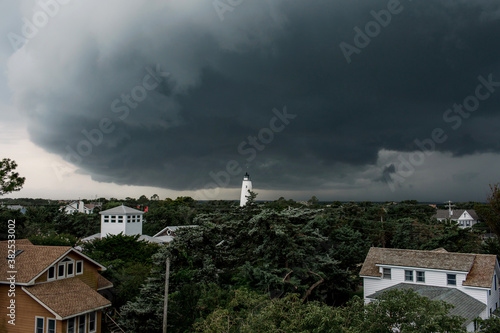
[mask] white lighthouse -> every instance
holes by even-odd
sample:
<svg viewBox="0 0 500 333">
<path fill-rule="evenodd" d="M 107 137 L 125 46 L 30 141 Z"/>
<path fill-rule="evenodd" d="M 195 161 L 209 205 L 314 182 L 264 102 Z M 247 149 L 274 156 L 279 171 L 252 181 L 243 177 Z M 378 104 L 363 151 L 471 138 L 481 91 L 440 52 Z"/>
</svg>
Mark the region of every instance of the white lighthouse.
<svg viewBox="0 0 500 333">
<path fill-rule="evenodd" d="M 250 177 L 247 172 L 244 176 L 242 184 L 241 194 L 240 201 L 240 207 L 241 207 L 245 206 L 248 200 L 247 195 L 248 197 L 250 193 L 248 192 L 252 191 L 252 183 L 250 179 Z"/>
</svg>

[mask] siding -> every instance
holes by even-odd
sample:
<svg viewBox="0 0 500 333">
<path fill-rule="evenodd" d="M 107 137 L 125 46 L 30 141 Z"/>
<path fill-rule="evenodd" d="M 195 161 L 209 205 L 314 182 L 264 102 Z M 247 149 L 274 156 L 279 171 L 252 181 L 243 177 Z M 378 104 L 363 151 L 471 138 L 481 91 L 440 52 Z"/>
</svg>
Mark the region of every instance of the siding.
<svg viewBox="0 0 500 333">
<path fill-rule="evenodd" d="M 8 333 L 18 333 L 35 332 L 35 316 L 44 317 L 46 321 L 48 317 L 54 319 L 56 317 L 20 289 L 22 288 L 20 286 L 16 286 L 15 298 L 16 302 L 16 325 L 14 326 L 7 323 L 6 317 L 8 302 L 11 300 L 7 297 L 0 297 L 0 317 L 1 315 L 0 324 L 0 331 Z M 8 287 L 7 285 L 0 285 L 0 295 L 7 295 Z M 62 322 L 56 320 L 56 326 L 57 332 L 62 332 Z"/>
<path fill-rule="evenodd" d="M 456 288 L 470 296 L 488 305 L 488 290 L 480 288 L 471 288 L 462 286 L 463 281 L 467 278 L 465 273 L 458 273 L 450 272 L 450 274 L 456 274 L 457 285 L 455 286 L 447 284 L 447 272 L 416 268 L 399 268 L 391 267 L 391 279 L 373 278 L 364 277 L 364 296 L 365 298 L 375 292 L 400 283 L 406 283 L 423 284 L 433 286 Z M 425 283 L 420 282 L 416 282 L 416 271 L 421 271 L 425 272 Z M 405 281 L 405 270 L 412 270 L 414 281 Z M 496 300 L 498 298 L 498 290 L 500 286 L 497 286 Z M 496 301 L 490 301 L 494 308 Z"/>
</svg>

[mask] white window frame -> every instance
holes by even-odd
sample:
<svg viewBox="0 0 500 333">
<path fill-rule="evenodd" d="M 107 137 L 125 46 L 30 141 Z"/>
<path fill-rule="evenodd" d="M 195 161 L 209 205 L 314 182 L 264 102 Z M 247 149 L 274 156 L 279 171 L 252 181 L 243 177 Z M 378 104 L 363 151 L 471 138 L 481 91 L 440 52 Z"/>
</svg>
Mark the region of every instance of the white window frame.
<svg viewBox="0 0 500 333">
<path fill-rule="evenodd" d="M 71 261 L 69 261 L 65 263 L 66 265 L 66 275 L 67 277 L 71 277 L 75 276 L 76 267 L 75 266 L 75 262 L 72 258 Z M 68 266 L 71 264 L 73 268 L 72 271 L 73 273 L 71 274 L 69 273 Z"/>
<path fill-rule="evenodd" d="M 392 272 L 390 268 L 383 268 L 382 271 L 382 278 L 385 279 L 391 280 L 392 278 Z"/>
<path fill-rule="evenodd" d="M 57 265 L 57 275 L 56 273 L 57 279 L 64 278 L 66 275 L 66 264 L 61 262 Z M 62 275 L 58 274 L 60 273 L 60 267 L 63 267 L 63 273 Z"/>
<path fill-rule="evenodd" d="M 79 333 L 86 333 L 87 329 L 86 324 L 86 316 L 85 314 L 83 315 L 79 315 L 78 318 L 78 323 L 77 332 Z M 83 332 L 80 330 L 81 324 L 81 320 L 83 317 Z"/>
<path fill-rule="evenodd" d="M 45 331 L 45 319 L 44 317 L 36 316 L 35 317 L 35 327 L 34 331 L 35 333 L 39 333 L 38 330 L 39 326 L 38 328 L 38 320 L 41 319 L 42 321 L 42 333 L 46 332 Z"/>
<path fill-rule="evenodd" d="M 425 271 L 416 271 L 416 282 L 423 283 L 425 283 Z M 419 280 L 419 273 L 421 274 L 422 280 Z"/>
<path fill-rule="evenodd" d="M 76 333 L 75 326 L 76 326 L 76 322 L 75 317 L 74 317 L 67 319 L 67 333 Z M 69 322 L 72 321 L 73 325 L 73 329 L 74 330 L 70 331 Z"/>
<path fill-rule="evenodd" d="M 92 312 L 88 314 L 89 319 L 88 317 L 89 326 L 88 329 L 89 329 L 89 333 L 95 333 L 97 330 L 97 315 L 96 311 Z M 92 331 L 90 324 L 91 326 L 91 319 L 93 315 L 93 318 L 94 328 Z"/>
<path fill-rule="evenodd" d="M 84 266 L 83 268 L 84 264 L 83 266 L 83 260 L 77 260 L 75 264 L 75 275 L 79 275 L 83 274 Z M 79 263 L 81 263 L 81 270 L 79 273 L 77 268 Z"/>
<path fill-rule="evenodd" d="M 47 333 L 51 333 L 49 329 L 49 323 L 52 322 L 54 323 L 54 328 L 53 333 L 56 333 L 56 320 L 53 318 L 47 318 L 46 323 L 47 323 L 46 325 L 47 329 Z"/>
<path fill-rule="evenodd" d="M 405 270 L 405 281 L 409 281 L 413 282 L 414 280 L 414 271 L 412 270 Z M 411 279 L 406 278 L 410 275 L 406 273 L 411 273 Z"/>
<path fill-rule="evenodd" d="M 456 274 L 451 274 L 447 273 L 447 285 L 451 285 L 456 286 L 457 284 L 457 279 Z M 454 280 L 455 283 L 450 283 L 450 279 L 452 281 Z M 452 277 L 452 279 L 449 278 Z"/>
<path fill-rule="evenodd" d="M 52 265 L 47 271 L 47 281 L 51 281 L 56 280 L 57 276 L 57 272 L 56 265 Z M 53 278 L 50 278 L 49 274 L 51 269 L 53 269 L 54 274 Z"/>
</svg>

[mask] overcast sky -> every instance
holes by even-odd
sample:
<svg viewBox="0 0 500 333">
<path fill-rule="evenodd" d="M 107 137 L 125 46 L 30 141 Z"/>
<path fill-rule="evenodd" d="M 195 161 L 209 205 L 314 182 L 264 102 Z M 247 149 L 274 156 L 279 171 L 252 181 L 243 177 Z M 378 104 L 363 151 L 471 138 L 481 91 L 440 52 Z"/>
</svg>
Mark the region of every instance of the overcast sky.
<svg viewBox="0 0 500 333">
<path fill-rule="evenodd" d="M 362 1 L 344 0 L 316 1 L 184 0 L 180 1 L 94 0 L 5 0 L 0 3 L 0 156 L 16 159 L 21 174 L 27 177 L 24 188 L 9 197 L 40 197 L 57 199 L 100 196 L 120 198 L 159 194 L 161 198 L 189 195 L 197 199 L 238 199 L 242 176 L 248 171 L 259 199 L 273 200 L 282 197 L 303 200 L 315 195 L 321 200 L 356 200 L 485 201 L 490 184 L 500 182 L 500 3 L 496 0 L 458 1 Z"/>
</svg>

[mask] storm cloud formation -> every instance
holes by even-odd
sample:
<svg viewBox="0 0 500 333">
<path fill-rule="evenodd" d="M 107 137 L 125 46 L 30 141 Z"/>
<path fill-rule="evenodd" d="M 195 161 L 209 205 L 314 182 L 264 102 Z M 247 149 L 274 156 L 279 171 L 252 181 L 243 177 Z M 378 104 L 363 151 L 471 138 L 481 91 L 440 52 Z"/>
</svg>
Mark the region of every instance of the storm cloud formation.
<svg viewBox="0 0 500 333">
<path fill-rule="evenodd" d="M 58 12 L 9 59 L 8 73 L 17 108 L 26 116 L 31 140 L 46 150 L 58 154 L 99 181 L 121 184 L 157 186 L 177 190 L 193 190 L 218 185 L 224 187 L 238 186 L 246 170 L 259 180 L 260 188 L 286 189 L 329 188 L 359 183 L 351 174 L 364 177 L 363 182 L 391 181 L 396 171 L 397 158 L 380 167 L 380 151 L 411 152 L 428 149 L 450 153 L 454 156 L 500 152 L 500 45 L 500 3 L 496 1 L 347 1 L 197 1 L 74 1 L 58 7 Z M 23 14 L 31 22 L 37 3 L 24 6 Z M 443 130 L 439 140 L 432 139 L 436 128 Z"/>
</svg>

